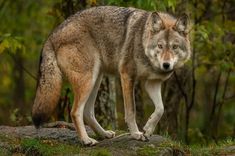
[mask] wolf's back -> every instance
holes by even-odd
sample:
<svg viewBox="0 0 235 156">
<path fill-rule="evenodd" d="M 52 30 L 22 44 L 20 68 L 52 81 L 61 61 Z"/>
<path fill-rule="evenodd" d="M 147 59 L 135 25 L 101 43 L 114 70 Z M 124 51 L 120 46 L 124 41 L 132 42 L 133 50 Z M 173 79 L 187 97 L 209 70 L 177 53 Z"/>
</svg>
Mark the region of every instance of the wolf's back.
<svg viewBox="0 0 235 156">
<path fill-rule="evenodd" d="M 55 53 L 51 42 L 48 40 L 44 45 L 41 55 L 41 58 L 39 68 L 39 77 L 36 94 L 32 110 L 32 118 L 34 123 L 36 127 L 39 127 L 43 122 L 47 121 L 55 109 L 59 99 L 61 90 L 62 82 L 62 77 L 61 72 L 57 64 Z"/>
</svg>

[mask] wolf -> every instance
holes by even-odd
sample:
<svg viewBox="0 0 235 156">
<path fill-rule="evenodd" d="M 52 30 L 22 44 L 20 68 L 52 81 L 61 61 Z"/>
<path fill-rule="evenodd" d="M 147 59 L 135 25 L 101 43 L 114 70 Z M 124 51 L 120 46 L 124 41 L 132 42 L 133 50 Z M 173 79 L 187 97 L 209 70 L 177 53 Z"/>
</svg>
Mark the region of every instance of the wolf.
<svg viewBox="0 0 235 156">
<path fill-rule="evenodd" d="M 96 97 L 102 78 L 103 74 L 113 74 L 120 77 L 124 101 L 125 115 L 125 121 L 132 137 L 137 140 L 146 141 L 153 133 L 158 122 L 163 114 L 164 110 L 161 94 L 161 84 L 171 76 L 175 69 L 182 67 L 189 58 L 191 53 L 188 29 L 189 27 L 189 18 L 185 13 L 177 18 L 169 14 L 161 12 L 150 12 L 139 9 L 111 6 L 100 6 L 91 8 L 78 12 L 71 16 L 56 28 L 50 34 L 43 47 L 41 55 L 39 71 L 39 77 L 34 104 L 32 110 L 32 119 L 36 127 L 47 121 L 55 109 L 59 99 L 60 95 L 63 77 L 67 78 L 71 85 L 74 95 L 74 100 L 71 112 L 71 117 L 76 129 L 77 133 L 84 145 L 94 145 L 98 143 L 95 139 L 89 137 L 86 131 L 84 123 L 88 125 L 98 134 L 105 138 L 111 138 L 116 135 L 113 131 L 103 129 L 96 119 L 94 113 L 94 105 Z M 143 128 L 143 133 L 139 130 L 135 119 L 136 111 L 134 97 L 134 88 L 136 80 L 141 80 L 145 82 L 145 88 L 155 107 L 154 111 Z"/>
</svg>

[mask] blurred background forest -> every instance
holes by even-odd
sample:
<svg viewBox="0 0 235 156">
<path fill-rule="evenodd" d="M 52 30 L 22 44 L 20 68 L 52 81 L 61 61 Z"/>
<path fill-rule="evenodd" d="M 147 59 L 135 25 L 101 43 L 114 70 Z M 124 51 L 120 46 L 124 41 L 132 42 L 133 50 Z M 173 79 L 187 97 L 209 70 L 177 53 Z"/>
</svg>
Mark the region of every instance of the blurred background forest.
<svg viewBox="0 0 235 156">
<path fill-rule="evenodd" d="M 192 23 L 191 30 L 192 56 L 190 61 L 181 69 L 175 72 L 171 78 L 164 83 L 162 91 L 164 101 L 165 109 L 164 115 L 159 124 L 156 133 L 189 143 L 195 143 L 206 144 L 212 141 L 216 142 L 222 139 L 235 139 L 235 13 L 235 0 L 55 0 L 51 1 L 43 0 L 0 0 L 0 125 L 15 125 L 13 126 L 32 124 L 31 117 L 31 109 L 33 102 L 36 89 L 38 66 L 40 53 L 43 43 L 52 30 L 70 15 L 80 10 L 91 7 L 103 5 L 112 5 L 128 7 L 134 7 L 151 11 L 165 11 L 175 15 L 179 15 L 185 12 L 189 15 Z M 106 76 L 103 81 L 100 88 L 96 103 L 96 115 L 101 124 L 107 128 L 127 130 L 124 120 L 123 113 L 123 102 L 121 92 L 119 79 L 114 77 Z M 144 124 L 154 108 L 143 88 L 143 84 L 139 82 L 136 88 L 137 119 L 140 126 Z M 72 104 L 73 96 L 70 90 L 70 87 L 65 81 L 58 107 L 51 120 L 64 120 L 70 122 L 69 112 Z"/>
</svg>

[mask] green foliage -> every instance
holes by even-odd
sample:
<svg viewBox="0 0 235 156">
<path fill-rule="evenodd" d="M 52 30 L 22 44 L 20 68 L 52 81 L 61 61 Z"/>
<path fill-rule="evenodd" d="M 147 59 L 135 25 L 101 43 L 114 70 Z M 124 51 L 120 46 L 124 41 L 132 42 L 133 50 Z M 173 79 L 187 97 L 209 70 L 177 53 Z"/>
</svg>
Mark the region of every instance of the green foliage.
<svg viewBox="0 0 235 156">
<path fill-rule="evenodd" d="M 56 1 L 51 2 L 45 0 L 34 2 L 36 1 L 26 0 L 23 2 L 19 0 L 14 1 L 12 0 L 4 1 L 0 0 L 0 46 L 0 87 L 1 85 L 0 94 L 0 124 L 15 124 L 10 118 L 11 114 L 16 108 L 20 110 L 22 116 L 26 117 L 30 116 L 30 109 L 24 109 L 26 108 L 30 108 L 34 98 L 35 92 L 36 80 L 30 75 L 37 76 L 39 57 L 43 42 L 48 35 L 55 24 L 56 19 L 49 13 L 53 11 L 52 7 Z M 24 101 L 24 105 L 20 105 L 15 99 L 15 97 L 18 97 L 19 91 L 16 90 L 17 86 L 22 85 L 28 89 L 22 90 L 23 97 L 21 97 L 21 101 Z M 20 71 L 23 67 L 28 70 L 31 75 L 24 71 L 20 76 Z M 26 110 L 24 115 L 22 113 L 22 108 L 19 107 L 25 107 L 23 110 Z M 18 81 L 15 79 L 21 77 L 22 82 Z"/>
<path fill-rule="evenodd" d="M 140 8 L 142 9 L 154 11 L 154 10 L 159 11 L 166 11 L 168 9 L 173 9 L 171 10 L 175 11 L 175 7 L 177 3 L 177 0 L 165 0 L 161 1 L 147 0 L 106 0 L 106 4 L 111 5 L 126 6 L 130 6 Z"/>
<path fill-rule="evenodd" d="M 22 38 L 20 37 L 14 37 L 10 35 L 12 34 L 5 34 L 1 36 L 0 37 L 0 54 L 7 50 L 13 53 L 15 53 L 18 51 L 16 50 L 24 51 L 25 49 L 24 45 L 22 43 Z"/>
<path fill-rule="evenodd" d="M 213 66 L 217 66 L 221 68 L 221 70 L 227 70 L 231 68 L 234 68 L 234 62 L 233 57 L 230 56 L 233 55 L 233 50 L 235 47 L 235 45 L 228 41 L 224 41 L 223 39 L 225 35 L 227 30 L 222 28 L 221 25 L 214 23 L 209 22 L 211 21 L 205 21 L 201 24 L 196 26 L 195 37 L 195 41 L 194 46 L 195 44 L 195 49 L 199 54 L 198 53 L 199 58 L 200 66 L 208 65 Z"/>
</svg>

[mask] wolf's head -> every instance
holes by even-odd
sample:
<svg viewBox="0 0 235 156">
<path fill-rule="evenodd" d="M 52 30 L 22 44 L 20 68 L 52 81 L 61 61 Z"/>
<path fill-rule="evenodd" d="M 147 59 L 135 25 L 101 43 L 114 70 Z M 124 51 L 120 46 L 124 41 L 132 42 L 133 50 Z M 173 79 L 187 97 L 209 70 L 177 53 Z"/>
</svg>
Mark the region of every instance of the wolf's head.
<svg viewBox="0 0 235 156">
<path fill-rule="evenodd" d="M 188 27 L 189 23 L 188 16 L 184 14 L 177 19 L 165 13 L 152 12 L 147 21 L 146 26 L 145 32 L 143 38 L 143 44 L 145 51 L 145 53 L 154 69 L 159 70 L 163 72 L 169 72 L 173 70 L 182 66 L 190 57 L 191 52 L 190 49 L 190 44 L 188 36 Z"/>
</svg>

